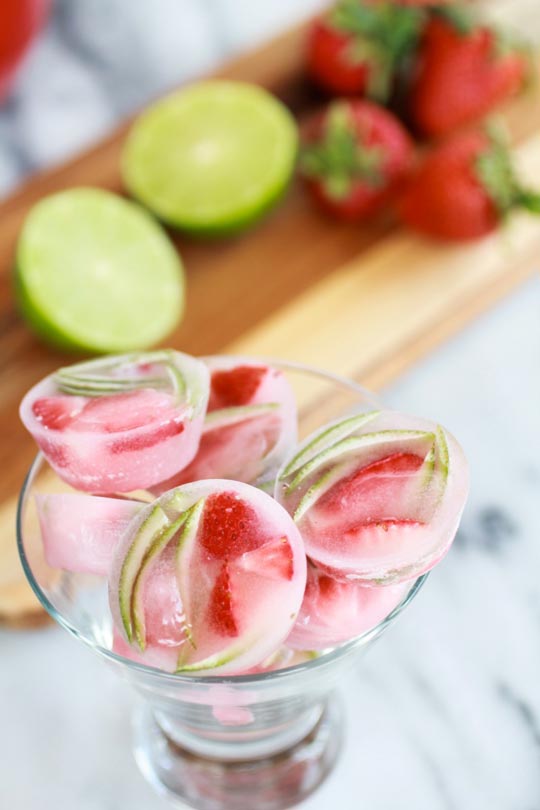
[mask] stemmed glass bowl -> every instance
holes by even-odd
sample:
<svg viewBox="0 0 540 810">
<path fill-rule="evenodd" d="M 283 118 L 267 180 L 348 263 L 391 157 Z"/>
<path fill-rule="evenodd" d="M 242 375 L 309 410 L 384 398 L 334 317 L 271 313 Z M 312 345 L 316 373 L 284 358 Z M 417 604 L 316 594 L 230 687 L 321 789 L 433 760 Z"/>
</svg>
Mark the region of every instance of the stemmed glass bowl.
<svg viewBox="0 0 540 810">
<path fill-rule="evenodd" d="M 45 564 L 34 495 L 71 490 L 62 482 L 39 454 L 30 470 L 20 496 L 17 524 L 19 550 L 24 570 L 34 591 L 48 613 L 75 638 L 91 648 L 144 698 L 134 720 L 134 746 L 136 759 L 147 780 L 173 801 L 203 810 L 278 810 L 296 805 L 316 789 L 333 767 L 342 743 L 341 707 L 333 692 L 342 675 L 393 622 L 417 594 L 426 576 L 417 579 L 399 605 L 378 625 L 358 637 L 334 649 L 279 670 L 234 677 L 198 677 L 169 674 L 124 658 L 112 651 L 113 628 L 109 609 L 106 580 L 102 577 L 56 570 Z M 298 401 L 300 438 L 346 413 L 377 404 L 372 395 L 355 382 L 304 366 L 265 360 L 282 369 L 293 387 Z"/>
</svg>

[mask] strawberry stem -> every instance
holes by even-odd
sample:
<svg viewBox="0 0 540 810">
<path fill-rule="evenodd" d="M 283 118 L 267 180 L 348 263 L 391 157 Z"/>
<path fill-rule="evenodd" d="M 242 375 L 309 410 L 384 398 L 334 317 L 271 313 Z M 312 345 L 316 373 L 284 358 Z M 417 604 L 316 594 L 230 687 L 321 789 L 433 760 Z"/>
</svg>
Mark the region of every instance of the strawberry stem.
<svg viewBox="0 0 540 810">
<path fill-rule="evenodd" d="M 522 189 L 517 203 L 526 210 L 534 214 L 540 214 L 540 193 L 530 190 Z"/>
<path fill-rule="evenodd" d="M 497 129 L 492 126 L 487 128 L 489 147 L 477 157 L 475 165 L 476 174 L 481 184 L 489 197 L 495 205 L 502 218 L 506 217 L 514 208 L 523 208 L 534 214 L 540 213 L 540 193 L 521 186 L 513 165 L 504 135 Z"/>
<path fill-rule="evenodd" d="M 472 32 L 476 25 L 475 17 L 471 12 L 470 8 L 461 5 L 451 4 L 442 4 L 431 8 L 432 14 L 440 18 L 451 25 L 455 32 L 465 37 Z"/>
<path fill-rule="evenodd" d="M 321 180 L 329 196 L 337 200 L 345 199 L 355 182 L 362 181 L 373 187 L 378 187 L 382 183 L 381 169 L 382 157 L 381 150 L 374 146 L 369 147 L 359 141 L 360 137 L 351 115 L 351 111 L 347 102 L 333 102 L 328 110 L 323 137 L 320 141 L 308 144 L 303 148 L 300 158 L 300 169 L 305 176 Z"/>
<path fill-rule="evenodd" d="M 353 37 L 348 53 L 350 61 L 354 64 L 366 63 L 369 67 L 367 93 L 373 98 L 383 102 L 387 100 L 391 92 L 394 73 L 404 59 L 414 51 L 420 37 L 426 18 L 425 10 L 397 5 L 392 2 L 365 3 L 360 0 L 340 0 L 329 15 L 329 19 L 334 28 Z"/>
</svg>

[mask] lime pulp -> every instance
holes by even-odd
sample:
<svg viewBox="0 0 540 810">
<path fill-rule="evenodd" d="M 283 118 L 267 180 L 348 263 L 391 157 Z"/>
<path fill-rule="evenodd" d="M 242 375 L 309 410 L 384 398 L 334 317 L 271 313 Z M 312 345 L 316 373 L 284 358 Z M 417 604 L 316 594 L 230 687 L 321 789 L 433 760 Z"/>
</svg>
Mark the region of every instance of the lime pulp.
<svg viewBox="0 0 540 810">
<path fill-rule="evenodd" d="M 297 152 L 297 127 L 291 114 L 283 104 L 262 88 L 252 84 L 222 80 L 211 80 L 192 85 L 156 103 L 137 119 L 128 137 L 123 154 L 123 177 L 128 190 L 164 221 L 192 232 L 217 233 L 237 230 L 255 220 L 273 204 L 285 189 L 293 171 Z"/>
<path fill-rule="evenodd" d="M 17 249 L 15 274 L 16 288 L 22 313 L 37 332 L 48 341 L 65 348 L 93 352 L 119 352 L 146 348 L 162 340 L 176 325 L 182 314 L 184 299 L 184 277 L 182 263 L 171 242 L 159 224 L 139 206 L 107 191 L 95 188 L 76 188 L 48 196 L 33 207 L 24 223 Z"/>
</svg>

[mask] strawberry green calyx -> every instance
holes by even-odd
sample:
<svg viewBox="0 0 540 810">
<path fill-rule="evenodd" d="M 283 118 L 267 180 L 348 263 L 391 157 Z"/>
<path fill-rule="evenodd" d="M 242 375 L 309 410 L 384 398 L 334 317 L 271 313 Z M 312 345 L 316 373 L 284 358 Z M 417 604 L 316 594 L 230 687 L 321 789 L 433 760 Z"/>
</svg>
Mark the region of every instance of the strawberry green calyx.
<svg viewBox="0 0 540 810">
<path fill-rule="evenodd" d="M 444 3 L 444 4 L 432 6 L 430 10 L 432 14 L 450 24 L 456 33 L 465 36 L 469 35 L 473 31 L 477 25 L 477 21 L 475 16 L 469 7 L 463 5 L 451 3 Z"/>
<path fill-rule="evenodd" d="M 187 517 L 187 513 L 179 516 L 171 525 L 167 526 L 158 532 L 154 540 L 148 549 L 143 559 L 132 589 L 131 604 L 132 626 L 136 640 L 140 650 L 144 651 L 146 647 L 146 630 L 145 609 L 143 601 L 144 584 L 154 564 L 158 561 L 159 557 L 180 530 Z"/>
<path fill-rule="evenodd" d="M 336 30 L 349 34 L 353 37 L 348 54 L 350 61 L 354 64 L 365 63 L 369 66 L 368 87 L 368 96 L 383 102 L 387 100 L 391 92 L 394 73 L 401 63 L 415 48 L 421 34 L 426 18 L 425 10 L 397 5 L 392 2 L 365 3 L 360 0 L 341 0 L 330 13 L 329 20 Z"/>
<path fill-rule="evenodd" d="M 505 137 L 497 130 L 492 127 L 488 131 L 489 146 L 475 160 L 475 173 L 486 193 L 495 206 L 502 219 L 504 218 L 515 208 L 522 208 L 534 214 L 540 213 L 540 193 L 522 186 L 516 174 L 507 145 Z"/>
<path fill-rule="evenodd" d="M 382 157 L 380 149 L 359 144 L 359 137 L 347 103 L 342 101 L 331 104 L 325 122 L 323 137 L 319 142 L 305 145 L 300 158 L 300 169 L 306 177 L 322 181 L 327 192 L 332 199 L 341 200 L 347 196 L 355 182 L 361 181 L 375 188 L 383 183 L 382 172 Z"/>
</svg>

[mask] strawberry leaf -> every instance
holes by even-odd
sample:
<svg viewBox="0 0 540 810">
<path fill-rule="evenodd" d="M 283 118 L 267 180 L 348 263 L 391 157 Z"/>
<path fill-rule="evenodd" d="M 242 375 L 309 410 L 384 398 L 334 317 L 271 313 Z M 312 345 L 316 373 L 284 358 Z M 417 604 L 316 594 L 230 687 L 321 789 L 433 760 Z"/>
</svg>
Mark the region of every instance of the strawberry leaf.
<svg viewBox="0 0 540 810">
<path fill-rule="evenodd" d="M 380 148 L 367 145 L 361 141 L 361 137 L 352 118 L 350 108 L 347 102 L 339 101 L 330 105 L 325 122 L 324 133 L 320 141 L 305 146 L 300 156 L 300 167 L 305 176 L 322 180 L 326 190 L 333 199 L 340 200 L 347 196 L 355 182 L 361 181 L 372 187 L 378 187 L 382 182 L 382 152 Z"/>
</svg>

